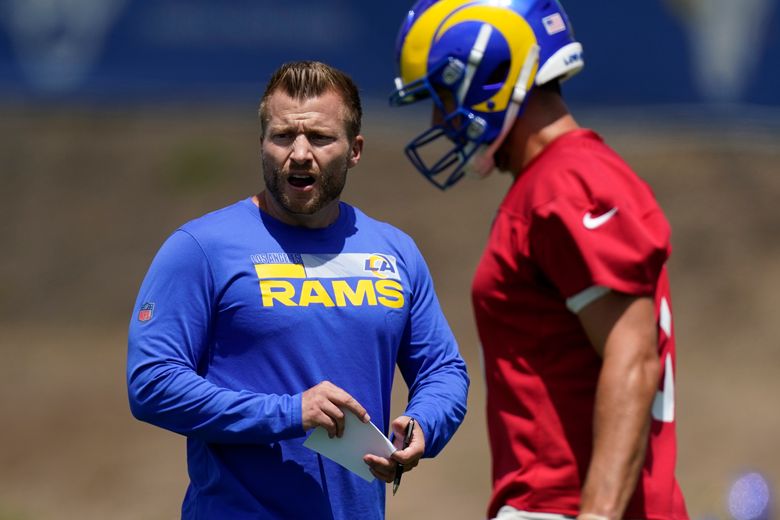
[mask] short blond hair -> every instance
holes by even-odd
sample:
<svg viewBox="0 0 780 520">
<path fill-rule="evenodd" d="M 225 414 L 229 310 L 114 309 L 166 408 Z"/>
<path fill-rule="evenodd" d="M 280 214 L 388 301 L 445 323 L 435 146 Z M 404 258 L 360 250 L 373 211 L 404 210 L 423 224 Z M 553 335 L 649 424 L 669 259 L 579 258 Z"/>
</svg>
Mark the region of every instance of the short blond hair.
<svg viewBox="0 0 780 520">
<path fill-rule="evenodd" d="M 267 105 L 267 100 L 275 91 L 280 90 L 296 100 L 303 100 L 320 96 L 326 92 L 332 90 L 340 95 L 344 103 L 344 115 L 347 133 L 350 139 L 354 139 L 360 132 L 362 115 L 362 109 L 358 89 L 353 80 L 345 73 L 335 68 L 323 63 L 315 61 L 297 61 L 283 64 L 272 75 L 267 85 L 259 106 L 261 129 L 263 136 L 268 122 Z"/>
</svg>

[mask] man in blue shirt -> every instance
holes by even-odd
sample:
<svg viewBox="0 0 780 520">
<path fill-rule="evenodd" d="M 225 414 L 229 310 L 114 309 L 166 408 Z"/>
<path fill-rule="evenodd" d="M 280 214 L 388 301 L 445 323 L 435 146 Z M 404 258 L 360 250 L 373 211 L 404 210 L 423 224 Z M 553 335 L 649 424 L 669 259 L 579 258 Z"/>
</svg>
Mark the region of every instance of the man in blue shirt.
<svg viewBox="0 0 780 520">
<path fill-rule="evenodd" d="M 412 239 L 396 228 L 373 219 L 339 199 L 349 170 L 358 164 L 362 150 L 360 98 L 355 84 L 344 73 L 319 62 L 286 63 L 273 74 L 260 103 L 261 147 L 265 191 L 187 223 L 172 234 L 159 250 L 140 288 L 129 330 L 127 380 L 131 412 L 139 419 L 187 436 L 189 484 L 182 508 L 183 519 L 303 518 L 322 519 L 384 518 L 385 482 L 392 481 L 399 462 L 408 471 L 422 458 L 437 455 L 465 417 L 468 377 L 454 338 L 440 308 L 426 264 Z M 370 483 L 302 445 L 309 431 L 320 426 L 331 436 L 342 436 L 347 413 L 395 433 L 397 446 L 411 417 L 417 422 L 409 447 L 396 451 L 390 459 L 368 454 L 363 459 L 377 479 Z M 409 402 L 403 415 L 390 422 L 390 397 L 396 363 L 409 389 Z"/>
</svg>

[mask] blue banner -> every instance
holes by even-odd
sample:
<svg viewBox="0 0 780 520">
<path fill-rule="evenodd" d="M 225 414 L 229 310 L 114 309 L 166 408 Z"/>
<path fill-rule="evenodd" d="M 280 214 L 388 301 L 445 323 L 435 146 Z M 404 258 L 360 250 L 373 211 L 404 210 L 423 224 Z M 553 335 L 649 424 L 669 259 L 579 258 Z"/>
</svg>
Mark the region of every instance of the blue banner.
<svg viewBox="0 0 780 520">
<path fill-rule="evenodd" d="M 293 2 L 245 0 L 0 0 L 0 100 L 79 100 L 113 102 L 196 99 L 245 103 L 258 97 L 270 73 L 283 62 L 298 59 L 320 59 L 347 71 L 355 78 L 367 98 L 386 98 L 395 75 L 394 46 L 397 29 L 411 2 L 360 2 L 353 0 L 297 0 Z M 776 0 L 670 0 L 646 2 L 567 1 L 563 1 L 585 50 L 586 69 L 565 87 L 566 96 L 577 103 L 624 105 L 655 103 L 780 104 L 780 14 Z"/>
<path fill-rule="evenodd" d="M 576 37 L 584 44 L 586 65 L 582 73 L 566 87 L 566 96 L 593 104 L 693 103 L 734 104 L 746 103 L 772 105 L 780 105 L 780 11 L 777 0 L 669 0 L 616 2 L 563 0 L 575 29 Z"/>
</svg>

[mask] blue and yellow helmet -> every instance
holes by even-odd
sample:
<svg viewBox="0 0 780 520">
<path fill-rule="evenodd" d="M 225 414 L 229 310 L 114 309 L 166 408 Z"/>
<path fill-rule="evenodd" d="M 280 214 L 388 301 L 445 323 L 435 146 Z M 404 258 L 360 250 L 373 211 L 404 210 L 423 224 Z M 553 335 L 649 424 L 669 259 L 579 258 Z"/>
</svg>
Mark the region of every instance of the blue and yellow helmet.
<svg viewBox="0 0 780 520">
<path fill-rule="evenodd" d="M 484 177 L 493 167 L 492 157 L 521 111 L 527 94 L 533 87 L 557 79 L 563 81 L 583 68 L 582 46 L 576 42 L 566 13 L 557 0 L 418 0 L 410 10 L 400 29 L 396 44 L 396 58 L 399 70 L 395 90 L 390 99 L 391 105 L 397 106 L 431 98 L 442 115 L 442 119 L 410 142 L 405 149 L 407 155 L 418 170 L 439 188 L 445 189 L 458 182 L 469 169 Z M 441 148 L 441 137 L 452 143 L 443 153 L 429 152 Z"/>
</svg>

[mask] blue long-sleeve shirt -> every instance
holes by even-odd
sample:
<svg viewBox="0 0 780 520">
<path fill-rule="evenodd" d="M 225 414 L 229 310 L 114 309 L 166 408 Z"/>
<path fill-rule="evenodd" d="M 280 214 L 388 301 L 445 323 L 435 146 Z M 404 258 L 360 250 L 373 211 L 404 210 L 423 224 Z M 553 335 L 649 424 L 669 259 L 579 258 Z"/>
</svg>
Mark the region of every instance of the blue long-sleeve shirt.
<svg viewBox="0 0 780 520">
<path fill-rule="evenodd" d="M 186 224 L 170 236 L 156 256 L 141 286 L 129 330 L 127 377 L 130 406 L 135 417 L 186 436 L 190 482 L 182 508 L 183 519 L 244 518 L 372 519 L 384 517 L 385 483 L 368 482 L 302 446 L 305 436 L 301 416 L 301 393 L 325 379 L 346 390 L 364 406 L 375 423 L 387 432 L 395 363 L 410 389 L 406 414 L 417 419 L 426 439 L 426 457 L 435 456 L 452 436 L 465 415 L 468 375 L 438 302 L 428 269 L 412 238 L 342 202 L 338 221 L 324 229 L 310 229 L 288 226 L 260 211 L 249 198 Z"/>
</svg>

